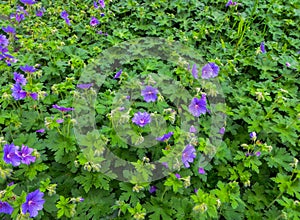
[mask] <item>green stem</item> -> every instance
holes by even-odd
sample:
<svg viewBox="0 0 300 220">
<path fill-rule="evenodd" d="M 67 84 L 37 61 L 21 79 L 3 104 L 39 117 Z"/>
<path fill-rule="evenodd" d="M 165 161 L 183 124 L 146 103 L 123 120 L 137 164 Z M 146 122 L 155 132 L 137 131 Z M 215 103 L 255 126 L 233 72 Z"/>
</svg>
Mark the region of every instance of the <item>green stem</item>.
<svg viewBox="0 0 300 220">
<path fill-rule="evenodd" d="M 166 187 L 162 194 L 161 198 L 160 199 L 162 202 L 163 200 L 163 198 L 165 194 L 168 189 L 167 187 Z"/>
<path fill-rule="evenodd" d="M 268 206 L 267 205 L 268 210 L 276 201 L 278 199 L 282 196 L 284 192 L 281 192 Z"/>
</svg>

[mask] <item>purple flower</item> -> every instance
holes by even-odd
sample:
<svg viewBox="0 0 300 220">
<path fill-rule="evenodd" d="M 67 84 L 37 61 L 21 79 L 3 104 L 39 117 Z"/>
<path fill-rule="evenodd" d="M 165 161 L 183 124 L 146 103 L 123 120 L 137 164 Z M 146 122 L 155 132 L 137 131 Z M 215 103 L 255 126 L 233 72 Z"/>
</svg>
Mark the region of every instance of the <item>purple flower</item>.
<svg viewBox="0 0 300 220">
<path fill-rule="evenodd" d="M 26 64 L 25 66 L 21 66 L 20 68 L 23 72 L 28 73 L 32 73 L 36 71 L 38 71 L 32 66 L 30 66 Z"/>
<path fill-rule="evenodd" d="M 0 213 L 3 213 L 11 215 L 13 211 L 13 208 L 9 203 L 0 201 Z"/>
<path fill-rule="evenodd" d="M 199 167 L 198 172 L 200 174 L 205 174 L 206 173 L 203 167 Z"/>
<path fill-rule="evenodd" d="M 21 162 L 24 164 L 28 165 L 32 162 L 35 162 L 36 158 L 37 157 L 35 157 L 30 154 L 34 151 L 33 150 L 32 148 L 28 148 L 28 146 L 26 146 L 22 145 L 21 151 L 17 152 L 17 155 L 21 158 Z"/>
<path fill-rule="evenodd" d="M 133 118 L 132 121 L 134 123 L 137 125 L 140 125 L 138 126 L 143 127 L 151 122 L 151 118 L 150 114 L 149 114 L 146 112 L 143 113 L 139 112 L 137 113 L 135 113 Z"/>
<path fill-rule="evenodd" d="M 69 18 L 66 18 L 65 20 L 66 24 L 70 26 L 71 24 Z"/>
<path fill-rule="evenodd" d="M 94 85 L 93 83 L 88 83 L 90 84 L 79 84 L 78 83 L 77 88 L 84 89 L 88 89 Z"/>
<path fill-rule="evenodd" d="M 93 3 L 95 9 L 98 9 L 99 7 L 97 2 L 95 0 Z"/>
<path fill-rule="evenodd" d="M 23 74 L 20 74 L 16 72 L 13 73 L 14 77 L 13 79 L 14 79 L 16 83 L 23 85 L 26 85 L 27 81 Z"/>
<path fill-rule="evenodd" d="M 103 17 L 106 15 L 104 13 L 100 13 L 100 16 Z"/>
<path fill-rule="evenodd" d="M 165 141 L 169 139 L 174 133 L 175 132 L 168 132 L 168 133 L 163 135 L 163 136 L 156 138 L 156 140 L 161 141 Z"/>
<path fill-rule="evenodd" d="M 14 185 L 14 182 L 11 182 L 6 185 L 8 186 L 10 186 Z"/>
<path fill-rule="evenodd" d="M 26 5 L 32 5 L 36 3 L 38 3 L 34 0 L 21 0 L 19 1 Z"/>
<path fill-rule="evenodd" d="M 145 101 L 148 102 L 155 102 L 157 98 L 158 89 L 157 91 L 157 89 L 150 86 L 146 86 L 144 90 L 141 91 L 141 95 L 143 96 Z"/>
<path fill-rule="evenodd" d="M 288 62 L 286 62 L 286 66 L 289 67 L 292 65 Z"/>
<path fill-rule="evenodd" d="M 19 23 L 23 20 L 25 19 L 25 15 L 23 14 L 18 14 L 17 12 L 15 19 L 16 17 L 16 21 Z"/>
<path fill-rule="evenodd" d="M 227 7 L 233 4 L 232 0 L 229 0 L 225 6 Z"/>
<path fill-rule="evenodd" d="M 196 151 L 194 147 L 192 145 L 188 144 L 185 148 L 182 153 L 182 161 L 185 167 L 188 168 L 190 167 L 189 163 L 192 163 L 196 157 Z"/>
<path fill-rule="evenodd" d="M 92 18 L 90 22 L 90 25 L 93 26 L 93 27 L 98 25 L 99 24 L 99 20 L 97 18 L 93 17 Z"/>
<path fill-rule="evenodd" d="M 196 133 L 197 132 L 196 128 L 192 125 L 189 130 L 190 133 Z"/>
<path fill-rule="evenodd" d="M 46 11 L 44 7 L 40 8 L 40 9 L 36 11 L 36 16 L 41 17 L 42 17 L 45 11 Z"/>
<path fill-rule="evenodd" d="M 65 10 L 61 12 L 61 18 L 66 19 L 67 19 L 69 15 L 68 14 Z"/>
<path fill-rule="evenodd" d="M 7 47 L 9 43 L 9 42 L 5 35 L 0 35 L 0 46 Z"/>
<path fill-rule="evenodd" d="M 192 68 L 192 74 L 195 79 L 198 79 L 198 72 L 196 64 L 194 64 Z"/>
<path fill-rule="evenodd" d="M 19 166 L 21 162 L 21 158 L 18 155 L 18 151 L 19 147 L 14 145 L 13 143 L 11 144 L 6 144 L 3 149 L 4 153 L 3 160 L 8 164 L 12 164 L 14 166 Z"/>
<path fill-rule="evenodd" d="M 105 8 L 105 4 L 104 0 L 100 0 L 98 1 L 101 7 L 101 8 Z"/>
<path fill-rule="evenodd" d="M 261 42 L 260 47 L 260 49 L 262 53 L 266 53 L 264 42 Z"/>
<path fill-rule="evenodd" d="M 219 134 L 223 135 L 225 132 L 225 127 L 223 127 L 219 130 Z"/>
<path fill-rule="evenodd" d="M 251 132 L 249 135 L 251 140 L 255 141 L 257 137 L 257 136 L 256 132 Z"/>
<path fill-rule="evenodd" d="M 74 108 L 68 108 L 59 106 L 55 104 L 56 105 L 52 105 L 52 107 L 59 110 L 60 111 L 65 112 L 74 110 Z"/>
<path fill-rule="evenodd" d="M 168 163 L 166 162 L 162 162 L 162 164 L 167 170 L 168 168 Z"/>
<path fill-rule="evenodd" d="M 12 26 L 8 26 L 6 27 L 2 27 L 2 30 L 8 34 L 15 34 L 16 32 L 15 28 L 11 27 Z"/>
<path fill-rule="evenodd" d="M 35 133 L 44 133 L 45 131 L 45 129 L 40 129 L 35 131 L 37 132 Z"/>
<path fill-rule="evenodd" d="M 156 186 L 151 186 L 149 190 L 149 191 L 151 194 L 156 192 L 157 188 Z"/>
<path fill-rule="evenodd" d="M 260 150 L 259 152 L 258 150 L 255 154 L 258 158 L 261 154 Z"/>
<path fill-rule="evenodd" d="M 21 85 L 17 83 L 16 82 L 11 90 L 12 90 L 12 95 L 16 101 L 17 100 L 24 99 L 26 97 L 27 93 L 26 91 L 22 90 Z"/>
<path fill-rule="evenodd" d="M 55 121 L 59 124 L 63 123 L 64 121 L 64 119 L 58 119 Z"/>
<path fill-rule="evenodd" d="M 70 22 L 69 18 L 67 17 L 69 16 L 67 12 L 66 11 L 62 11 L 61 14 L 61 19 L 62 17 L 65 21 L 67 25 L 71 25 Z"/>
<path fill-rule="evenodd" d="M 207 112 L 206 103 L 206 95 L 204 94 L 203 93 L 201 99 L 195 98 L 193 98 L 189 106 L 189 110 L 192 115 L 196 117 L 198 117 L 202 114 L 205 114 Z"/>
<path fill-rule="evenodd" d="M 202 69 L 202 79 L 206 79 L 213 78 L 217 76 L 218 76 L 219 71 L 219 67 L 214 63 L 209 63 L 205 65 Z"/>
<path fill-rule="evenodd" d="M 38 98 L 38 94 L 35 92 L 29 94 L 32 99 L 37 100 Z"/>
<path fill-rule="evenodd" d="M 196 194 L 198 191 L 198 189 L 195 188 L 194 191 Z"/>
<path fill-rule="evenodd" d="M 43 209 L 43 205 L 45 201 L 43 198 L 44 194 L 45 193 L 40 192 L 40 190 L 35 190 L 35 191 L 28 194 L 26 198 L 26 202 L 22 204 L 22 213 L 25 214 L 28 212 L 30 213 L 30 217 L 32 218 L 37 216 L 38 215 L 38 211 Z"/>
<path fill-rule="evenodd" d="M 178 180 L 179 179 L 181 178 L 180 174 L 176 173 L 175 176 Z"/>
<path fill-rule="evenodd" d="M 114 79 L 115 79 L 119 78 L 122 73 L 122 69 L 121 69 L 115 74 Z"/>
</svg>

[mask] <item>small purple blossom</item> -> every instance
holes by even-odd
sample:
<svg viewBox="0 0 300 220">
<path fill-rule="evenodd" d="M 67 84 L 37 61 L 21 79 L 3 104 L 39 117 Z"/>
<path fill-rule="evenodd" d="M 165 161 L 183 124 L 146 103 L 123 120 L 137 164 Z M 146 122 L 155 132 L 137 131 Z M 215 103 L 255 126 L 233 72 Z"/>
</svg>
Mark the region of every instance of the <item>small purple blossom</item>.
<svg viewBox="0 0 300 220">
<path fill-rule="evenodd" d="M 63 123 L 64 121 L 64 119 L 58 119 L 55 121 L 59 124 Z"/>
<path fill-rule="evenodd" d="M 33 151 L 33 149 L 28 147 L 29 146 L 26 146 L 22 145 L 21 151 L 17 152 L 17 155 L 21 158 L 21 162 L 24 164 L 28 165 L 33 162 L 35 162 L 36 158 L 37 157 L 32 156 L 31 154 Z"/>
<path fill-rule="evenodd" d="M 192 70 L 192 74 L 195 79 L 198 79 L 198 72 L 196 64 L 193 64 Z"/>
<path fill-rule="evenodd" d="M 219 134 L 223 135 L 225 132 L 225 127 L 222 127 L 221 129 L 220 127 Z"/>
<path fill-rule="evenodd" d="M 8 26 L 6 27 L 2 27 L 2 30 L 8 34 L 12 34 L 12 35 L 16 33 L 15 27 L 14 29 L 12 26 Z"/>
<path fill-rule="evenodd" d="M 266 53 L 264 42 L 261 42 L 260 47 L 260 49 L 262 53 Z"/>
<path fill-rule="evenodd" d="M 66 112 L 74 110 L 74 108 L 70 108 L 59 106 L 55 104 L 53 105 L 52 106 L 52 107 L 62 112 Z"/>
<path fill-rule="evenodd" d="M 98 3 L 100 4 L 101 8 L 105 8 L 105 1 L 103 0 L 99 0 Z"/>
<path fill-rule="evenodd" d="M 44 133 L 45 131 L 45 129 L 40 129 L 35 131 L 37 133 Z"/>
<path fill-rule="evenodd" d="M 26 64 L 25 66 L 20 66 L 20 68 L 23 72 L 28 73 L 32 73 L 36 71 L 38 71 L 32 66 L 30 66 Z"/>
<path fill-rule="evenodd" d="M 13 73 L 14 77 L 13 79 L 14 79 L 16 83 L 18 83 L 22 85 L 26 85 L 27 81 L 23 74 L 20 74 L 16 72 Z"/>
<path fill-rule="evenodd" d="M 260 150 L 259 152 L 258 150 L 255 154 L 258 158 L 261 154 Z"/>
<path fill-rule="evenodd" d="M 199 167 L 198 169 L 198 173 L 201 174 L 205 174 L 206 173 L 203 167 Z"/>
<path fill-rule="evenodd" d="M 196 128 L 192 125 L 189 130 L 190 133 L 196 133 L 197 132 Z"/>
<path fill-rule="evenodd" d="M 36 3 L 38 3 L 34 0 L 21 0 L 19 1 L 26 5 L 32 5 Z"/>
<path fill-rule="evenodd" d="M 165 162 L 160 163 L 167 169 L 169 168 L 168 165 L 168 164 L 169 163 Z"/>
<path fill-rule="evenodd" d="M 157 98 L 158 91 L 159 90 L 150 86 L 146 86 L 144 90 L 141 91 L 141 95 L 143 96 L 145 101 L 148 102 L 155 102 Z"/>
<path fill-rule="evenodd" d="M 251 140 L 255 141 L 257 137 L 257 136 L 256 132 L 251 132 L 249 135 Z"/>
<path fill-rule="evenodd" d="M 29 93 L 29 95 L 32 99 L 37 100 L 38 98 L 38 93 L 34 92 L 30 92 L 32 93 Z"/>
<path fill-rule="evenodd" d="M 13 211 L 13 208 L 9 203 L 0 201 L 0 213 L 3 213 L 11 215 Z"/>
<path fill-rule="evenodd" d="M 135 113 L 133 118 L 132 121 L 134 123 L 137 125 L 140 125 L 138 126 L 143 127 L 151 122 L 151 118 L 150 114 L 149 114 L 146 112 L 143 113 L 139 112 L 137 113 Z"/>
<path fill-rule="evenodd" d="M 103 17 L 106 15 L 104 13 L 100 13 L 100 16 Z"/>
<path fill-rule="evenodd" d="M 93 83 L 88 83 L 90 84 L 79 84 L 78 83 L 77 88 L 84 89 L 88 89 L 94 85 Z"/>
<path fill-rule="evenodd" d="M 79 202 L 83 202 L 84 200 L 84 198 L 80 197 Z"/>
<path fill-rule="evenodd" d="M 19 166 L 21 162 L 21 158 L 18 155 L 18 151 L 19 147 L 14 145 L 13 143 L 11 144 L 5 144 L 3 149 L 4 153 L 3 158 L 4 162 L 8 164 L 12 164 L 14 166 Z"/>
<path fill-rule="evenodd" d="M 188 168 L 190 167 L 190 164 L 188 163 L 192 163 L 196 157 L 196 151 L 194 147 L 192 145 L 188 144 L 185 148 L 182 153 L 182 161 L 185 167 Z"/>
<path fill-rule="evenodd" d="M 91 22 L 90 20 L 90 25 L 94 27 L 95 26 L 96 26 L 100 23 L 98 19 L 96 17 L 92 17 Z"/>
<path fill-rule="evenodd" d="M 10 186 L 14 185 L 14 182 L 11 182 L 6 185 L 8 186 Z"/>
<path fill-rule="evenodd" d="M 9 41 L 6 37 L 5 35 L 0 35 L 0 46 L 7 47 L 9 43 Z"/>
<path fill-rule="evenodd" d="M 190 69 L 190 64 L 188 64 L 187 69 L 189 72 L 191 68 Z"/>
<path fill-rule="evenodd" d="M 151 186 L 149 190 L 149 191 L 151 194 L 156 192 L 157 188 L 156 186 Z"/>
<path fill-rule="evenodd" d="M 198 117 L 202 114 L 205 114 L 207 112 L 206 103 L 206 95 L 204 94 L 203 93 L 201 99 L 195 98 L 193 98 L 189 106 L 189 110 L 192 115 L 196 117 Z"/>
<path fill-rule="evenodd" d="M 115 79 L 119 78 L 122 73 L 122 69 L 121 69 L 115 74 L 114 79 Z"/>
<path fill-rule="evenodd" d="M 22 88 L 20 84 L 16 83 L 13 86 L 13 88 L 11 88 L 13 98 L 16 100 L 24 99 L 26 97 L 27 93 L 26 91 L 22 90 Z"/>
<path fill-rule="evenodd" d="M 38 189 L 33 192 L 29 193 L 26 198 L 26 202 L 22 204 L 22 213 L 25 214 L 28 212 L 30 213 L 30 217 L 32 218 L 37 216 L 38 215 L 38 211 L 43 209 L 43 205 L 45 201 L 43 198 L 44 194 L 45 193 L 40 192 L 40 190 Z"/>
<path fill-rule="evenodd" d="M 202 69 L 202 79 L 207 79 L 217 77 L 219 72 L 219 67 L 214 63 L 213 62 L 206 64 Z"/>
<path fill-rule="evenodd" d="M 288 62 L 286 62 L 286 66 L 289 67 L 292 65 Z"/>
<path fill-rule="evenodd" d="M 71 25 L 70 21 L 68 17 L 69 16 L 67 12 L 65 10 L 61 12 L 61 19 L 62 17 L 65 21 L 67 25 Z"/>
<path fill-rule="evenodd" d="M 44 7 L 40 8 L 40 9 L 36 11 L 36 16 L 38 17 L 42 17 L 43 16 L 45 11 L 46 11 Z"/>
<path fill-rule="evenodd" d="M 231 0 L 229 0 L 225 6 L 227 7 L 230 6 L 234 5 L 234 7 L 237 3 L 238 2 L 234 2 Z"/>
<path fill-rule="evenodd" d="M 174 133 L 175 132 L 168 132 L 168 133 L 163 135 L 163 136 L 156 138 L 156 140 L 161 141 L 165 141 L 169 139 Z"/>
<path fill-rule="evenodd" d="M 60 15 L 62 16 L 60 17 L 64 19 L 68 18 L 69 15 L 68 14 L 65 10 L 63 11 L 62 11 Z"/>
<path fill-rule="evenodd" d="M 97 2 L 95 0 L 93 3 L 95 9 L 98 9 L 99 7 Z"/>
<path fill-rule="evenodd" d="M 175 176 L 178 180 L 179 179 L 181 178 L 180 174 L 176 173 Z"/>
<path fill-rule="evenodd" d="M 198 191 L 198 189 L 195 188 L 194 191 L 196 194 Z"/>
</svg>

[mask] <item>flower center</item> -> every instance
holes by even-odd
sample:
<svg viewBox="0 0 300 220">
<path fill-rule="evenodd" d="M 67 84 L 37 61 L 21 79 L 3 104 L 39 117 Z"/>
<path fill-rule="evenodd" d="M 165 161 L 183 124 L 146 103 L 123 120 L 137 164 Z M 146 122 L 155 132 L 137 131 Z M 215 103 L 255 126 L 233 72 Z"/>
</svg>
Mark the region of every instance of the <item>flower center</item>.
<svg viewBox="0 0 300 220">
<path fill-rule="evenodd" d="M 144 123 L 144 119 L 141 119 L 140 122 L 143 123 Z"/>
</svg>

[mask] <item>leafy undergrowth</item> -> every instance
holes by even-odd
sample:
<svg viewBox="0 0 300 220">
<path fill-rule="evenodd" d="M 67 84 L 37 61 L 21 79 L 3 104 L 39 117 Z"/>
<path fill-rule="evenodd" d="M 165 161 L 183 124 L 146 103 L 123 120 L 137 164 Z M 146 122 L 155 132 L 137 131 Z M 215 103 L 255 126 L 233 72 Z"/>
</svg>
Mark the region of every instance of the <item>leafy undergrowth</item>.
<svg viewBox="0 0 300 220">
<path fill-rule="evenodd" d="M 299 1 L 274 1 L 262 0 L 238 2 L 185 0 L 130 0 L 92 1 L 88 0 L 56 1 L 9 0 L 0 2 L 0 67 L 1 71 L 0 84 L 0 215 L 1 219 L 162 219 L 300 219 L 299 125 L 300 117 L 299 87 L 300 57 L 300 5 Z"/>
</svg>

